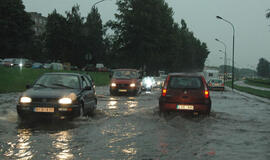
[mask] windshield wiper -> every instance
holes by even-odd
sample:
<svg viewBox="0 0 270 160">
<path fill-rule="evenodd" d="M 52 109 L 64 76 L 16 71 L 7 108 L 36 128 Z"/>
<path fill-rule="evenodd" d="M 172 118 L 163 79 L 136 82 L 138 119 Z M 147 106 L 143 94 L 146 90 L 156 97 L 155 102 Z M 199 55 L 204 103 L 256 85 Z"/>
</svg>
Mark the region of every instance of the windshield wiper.
<svg viewBox="0 0 270 160">
<path fill-rule="evenodd" d="M 67 88 L 71 89 L 75 89 L 72 87 L 61 84 L 53 83 L 55 84 L 51 84 L 53 85 Z"/>
<path fill-rule="evenodd" d="M 34 84 L 45 88 L 47 88 L 49 87 L 43 84 Z"/>
</svg>

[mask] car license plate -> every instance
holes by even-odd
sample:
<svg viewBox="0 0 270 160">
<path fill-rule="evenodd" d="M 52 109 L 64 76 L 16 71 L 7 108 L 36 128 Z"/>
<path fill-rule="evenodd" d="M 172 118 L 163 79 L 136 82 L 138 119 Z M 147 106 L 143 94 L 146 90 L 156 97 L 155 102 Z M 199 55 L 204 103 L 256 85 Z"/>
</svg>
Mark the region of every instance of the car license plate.
<svg viewBox="0 0 270 160">
<path fill-rule="evenodd" d="M 119 92 L 127 92 L 127 89 L 119 89 Z"/>
<path fill-rule="evenodd" d="M 194 110 L 194 106 L 192 105 L 177 105 L 177 109 L 180 110 Z"/>
<path fill-rule="evenodd" d="M 47 112 L 51 113 L 54 112 L 54 108 L 45 108 L 41 107 L 37 107 L 33 110 L 36 112 Z"/>
</svg>

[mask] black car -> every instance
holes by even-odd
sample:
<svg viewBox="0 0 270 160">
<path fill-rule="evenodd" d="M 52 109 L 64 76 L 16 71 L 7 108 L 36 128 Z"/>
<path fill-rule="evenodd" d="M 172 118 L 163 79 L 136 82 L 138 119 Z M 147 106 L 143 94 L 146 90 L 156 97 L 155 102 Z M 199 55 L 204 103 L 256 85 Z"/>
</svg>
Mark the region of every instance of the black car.
<svg viewBox="0 0 270 160">
<path fill-rule="evenodd" d="M 95 91 L 95 87 L 90 76 L 82 74 L 76 73 L 61 73 L 45 73 L 35 82 L 33 86 L 27 86 L 28 89 L 20 95 L 19 101 L 17 105 L 17 113 L 21 119 L 30 119 L 36 117 L 52 118 L 63 119 L 68 119 L 80 116 L 85 116 L 93 113 L 96 108 L 97 104 L 97 100 Z"/>
</svg>

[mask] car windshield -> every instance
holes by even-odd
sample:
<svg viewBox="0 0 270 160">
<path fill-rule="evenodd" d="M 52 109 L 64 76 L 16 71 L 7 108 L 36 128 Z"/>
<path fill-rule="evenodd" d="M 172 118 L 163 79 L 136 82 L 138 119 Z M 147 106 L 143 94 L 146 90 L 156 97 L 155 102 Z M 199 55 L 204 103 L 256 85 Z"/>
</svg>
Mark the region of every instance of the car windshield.
<svg viewBox="0 0 270 160">
<path fill-rule="evenodd" d="M 36 81 L 34 87 L 40 87 L 61 88 L 79 89 L 80 88 L 79 81 L 78 77 L 73 75 L 65 75 L 51 74 L 47 74 L 45 75 L 44 75 Z"/>
<path fill-rule="evenodd" d="M 124 79 L 133 79 L 138 78 L 138 72 L 136 71 L 124 70 L 126 71 L 114 71 L 113 76 L 113 78 Z"/>
<path fill-rule="evenodd" d="M 178 89 L 179 87 L 180 89 L 184 88 L 197 89 L 202 87 L 202 83 L 200 78 L 198 77 L 184 77 L 175 76 L 171 77 L 169 81 L 168 88 Z"/>
</svg>

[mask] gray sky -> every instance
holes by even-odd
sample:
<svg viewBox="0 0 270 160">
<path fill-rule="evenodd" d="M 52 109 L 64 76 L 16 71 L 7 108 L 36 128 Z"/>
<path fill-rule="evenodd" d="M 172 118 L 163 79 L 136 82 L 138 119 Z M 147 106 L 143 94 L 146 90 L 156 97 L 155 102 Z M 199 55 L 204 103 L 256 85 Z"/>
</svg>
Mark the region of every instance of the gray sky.
<svg viewBox="0 0 270 160">
<path fill-rule="evenodd" d="M 227 52 L 228 58 L 232 58 L 232 27 L 227 23 L 221 20 L 214 18 L 218 15 L 228 20 L 234 24 L 236 33 L 235 38 L 235 66 L 243 68 L 243 67 L 254 68 L 256 67 L 260 57 L 266 58 L 270 62 L 270 19 L 265 19 L 266 10 L 270 8 L 270 0 L 166 0 L 170 7 L 172 7 L 174 11 L 174 20 L 180 24 L 181 19 L 184 19 L 187 23 L 188 27 L 194 34 L 198 38 L 203 42 L 206 42 L 211 53 L 208 57 L 206 64 L 217 66 L 224 63 L 223 59 L 224 55 L 218 50 L 224 50 L 224 46 L 220 43 L 214 40 L 216 38 L 226 43 L 227 47 Z M 55 9 L 62 14 L 71 9 L 74 4 L 79 4 L 82 16 L 86 17 L 91 7 L 97 0 L 23 0 L 25 6 L 27 11 L 39 12 L 46 16 Z M 97 6 L 101 14 L 102 19 L 104 23 L 111 19 L 114 19 L 114 13 L 116 13 L 117 7 L 115 3 L 116 0 L 109 0 L 98 4 Z M 231 60 L 227 63 L 231 65 Z"/>
</svg>

